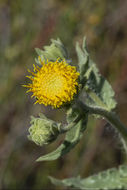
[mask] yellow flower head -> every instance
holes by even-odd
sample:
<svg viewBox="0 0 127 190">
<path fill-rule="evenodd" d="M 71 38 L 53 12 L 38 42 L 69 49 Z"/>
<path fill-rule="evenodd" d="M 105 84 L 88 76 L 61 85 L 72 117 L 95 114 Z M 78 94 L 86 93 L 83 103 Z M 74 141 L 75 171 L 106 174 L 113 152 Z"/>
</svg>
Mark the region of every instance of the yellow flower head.
<svg viewBox="0 0 127 190">
<path fill-rule="evenodd" d="M 43 67 L 40 67 L 33 65 L 34 67 L 34 72 L 31 72 L 29 69 L 28 72 L 29 72 L 33 75 L 31 76 L 26 76 L 33 81 L 27 85 L 23 85 L 26 87 L 31 88 L 26 92 L 33 92 L 32 98 L 34 95 L 37 99 L 38 100 L 34 103 L 44 104 L 45 106 L 50 105 L 53 107 L 60 107 L 62 104 L 70 101 L 73 100 L 74 94 L 78 93 L 77 92 L 78 83 L 77 81 L 79 74 L 76 70 L 76 68 L 77 67 L 68 65 L 65 60 L 61 60 L 60 62 L 58 58 L 55 62 L 49 62 L 47 59 L 47 63 L 41 62 L 42 66 Z"/>
</svg>

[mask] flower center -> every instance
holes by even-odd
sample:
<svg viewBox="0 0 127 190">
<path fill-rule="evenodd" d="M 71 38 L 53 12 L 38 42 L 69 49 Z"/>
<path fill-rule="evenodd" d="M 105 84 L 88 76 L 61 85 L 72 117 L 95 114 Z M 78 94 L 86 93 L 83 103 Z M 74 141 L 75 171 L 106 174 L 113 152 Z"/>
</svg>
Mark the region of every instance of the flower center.
<svg viewBox="0 0 127 190">
<path fill-rule="evenodd" d="M 45 81 L 47 82 L 43 83 L 42 84 L 42 89 L 44 93 L 44 91 L 46 92 L 46 96 L 48 95 L 49 97 L 49 95 L 54 97 L 59 94 L 61 94 L 63 90 L 62 91 L 64 84 L 64 78 L 61 76 L 53 74 L 54 75 L 49 74 L 51 75 L 46 76 Z"/>
</svg>

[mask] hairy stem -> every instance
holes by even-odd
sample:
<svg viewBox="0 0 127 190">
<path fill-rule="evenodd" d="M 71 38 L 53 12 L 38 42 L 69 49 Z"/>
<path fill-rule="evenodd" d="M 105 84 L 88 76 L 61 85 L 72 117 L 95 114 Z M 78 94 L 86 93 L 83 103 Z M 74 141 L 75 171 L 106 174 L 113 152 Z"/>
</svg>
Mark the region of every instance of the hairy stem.
<svg viewBox="0 0 127 190">
<path fill-rule="evenodd" d="M 60 126 L 59 131 L 60 133 L 64 133 L 71 129 L 81 120 L 81 116 L 79 115 L 74 121 L 65 126 L 63 125 Z"/>
<path fill-rule="evenodd" d="M 127 127 L 121 122 L 119 118 L 116 114 L 117 113 L 115 113 L 111 111 L 109 111 L 99 107 L 94 107 L 88 106 L 82 102 L 80 101 L 77 102 L 78 106 L 80 106 L 83 111 L 86 111 L 87 110 L 89 114 L 96 114 L 100 115 L 108 120 L 109 122 L 110 123 L 116 128 L 126 142 L 127 142 Z M 127 151 L 127 146 L 126 148 L 126 153 Z"/>
</svg>

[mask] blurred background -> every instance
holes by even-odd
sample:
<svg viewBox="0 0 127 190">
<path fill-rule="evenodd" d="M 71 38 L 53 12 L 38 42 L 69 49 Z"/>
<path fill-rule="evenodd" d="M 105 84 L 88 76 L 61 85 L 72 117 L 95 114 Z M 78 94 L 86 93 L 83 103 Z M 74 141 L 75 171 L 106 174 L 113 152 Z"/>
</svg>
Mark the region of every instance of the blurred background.
<svg viewBox="0 0 127 190">
<path fill-rule="evenodd" d="M 112 127 L 105 121 L 97 120 L 96 122 L 93 117 L 89 117 L 89 125 L 80 143 L 68 154 L 56 161 L 44 162 L 34 162 L 40 156 L 54 150 L 63 141 L 63 136 L 60 136 L 53 144 L 42 147 L 38 147 L 32 142 L 28 141 L 27 137 L 30 119 L 30 115 L 36 116 L 40 112 L 44 113 L 48 117 L 57 121 L 64 121 L 65 115 L 64 110 L 55 110 L 39 105 L 34 105 L 30 95 L 25 93 L 26 89 L 20 86 L 28 81 L 25 77 L 27 74 L 27 68 L 31 69 L 34 62 L 34 58 L 36 54 L 34 50 L 35 47 L 41 48 L 45 45 L 50 44 L 50 39 L 59 37 L 66 47 L 75 63 L 77 59 L 75 49 L 75 44 L 77 40 L 81 45 L 84 34 L 87 38 L 87 42 L 89 51 L 92 58 L 96 63 L 102 75 L 106 77 L 111 84 L 116 94 L 116 99 L 118 103 L 117 111 L 122 121 L 127 125 L 127 9 L 126 11 L 127 4 L 126 0 L 75 0 L 0 0 L 0 83 L 0 137 L 0 189 L 23 189 L 39 190 L 46 189 L 61 189 L 51 184 L 47 176 L 52 176 L 61 179 L 74 176 L 81 175 L 81 177 L 86 177 L 90 175 L 109 168 L 117 166 L 125 162 L 125 153 L 119 141 L 119 137 Z"/>
</svg>

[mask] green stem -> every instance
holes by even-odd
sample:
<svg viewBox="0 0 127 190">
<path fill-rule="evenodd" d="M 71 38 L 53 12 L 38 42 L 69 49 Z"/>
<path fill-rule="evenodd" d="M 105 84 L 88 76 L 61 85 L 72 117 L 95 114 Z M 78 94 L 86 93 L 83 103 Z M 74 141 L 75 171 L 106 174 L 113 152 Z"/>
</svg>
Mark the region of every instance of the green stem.
<svg viewBox="0 0 127 190">
<path fill-rule="evenodd" d="M 108 120 L 109 122 L 110 123 L 119 131 L 121 135 L 124 139 L 126 142 L 127 140 L 127 127 L 121 122 L 119 118 L 114 112 L 106 110 L 102 108 L 98 107 L 94 107 L 88 106 L 82 102 L 80 101 L 76 102 L 78 103 L 78 107 L 79 106 L 84 110 L 82 111 L 86 111 L 87 110 L 89 114 L 96 114 L 100 115 Z"/>
<path fill-rule="evenodd" d="M 65 126 L 61 125 L 59 129 L 60 134 L 61 133 L 64 133 L 71 129 L 72 128 L 80 121 L 81 117 L 80 114 L 74 121 Z"/>
</svg>

